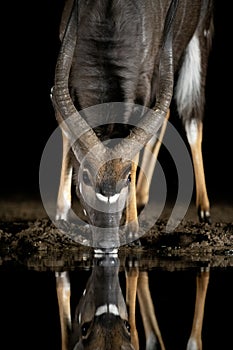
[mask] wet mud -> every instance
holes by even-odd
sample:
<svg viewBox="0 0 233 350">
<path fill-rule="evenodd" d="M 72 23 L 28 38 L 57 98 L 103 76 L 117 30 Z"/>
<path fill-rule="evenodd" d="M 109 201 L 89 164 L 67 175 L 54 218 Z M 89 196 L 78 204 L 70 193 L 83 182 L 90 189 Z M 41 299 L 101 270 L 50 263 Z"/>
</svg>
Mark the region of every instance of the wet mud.
<svg viewBox="0 0 233 350">
<path fill-rule="evenodd" d="M 122 259 L 130 254 L 136 257 L 143 264 L 144 259 L 151 262 L 151 267 L 163 264 L 169 269 L 173 269 L 175 266 L 181 268 L 189 265 L 206 263 L 215 266 L 225 267 L 233 265 L 233 206 L 223 203 L 214 205 L 212 217 L 213 224 L 199 223 L 196 217 L 195 208 L 192 206 L 185 217 L 173 232 L 166 232 L 167 217 L 164 215 L 156 221 L 153 227 L 140 238 L 140 244 L 131 244 L 120 247 L 118 256 Z M 46 214 L 40 201 L 24 201 L 6 201 L 1 205 L 0 218 L 0 265 L 7 261 L 18 262 L 36 267 L 40 269 L 52 268 L 56 269 L 80 265 L 88 265 L 88 261 L 92 261 L 93 253 L 93 248 L 80 244 L 75 237 L 74 223 L 68 229 L 62 230 L 55 226 Z"/>
</svg>

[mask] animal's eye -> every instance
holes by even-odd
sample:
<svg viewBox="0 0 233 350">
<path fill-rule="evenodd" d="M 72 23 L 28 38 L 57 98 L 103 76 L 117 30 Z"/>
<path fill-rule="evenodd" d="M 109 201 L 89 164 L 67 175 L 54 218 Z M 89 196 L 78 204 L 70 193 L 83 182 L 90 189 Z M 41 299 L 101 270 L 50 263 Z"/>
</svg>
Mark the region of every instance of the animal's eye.
<svg viewBox="0 0 233 350">
<path fill-rule="evenodd" d="M 124 323 L 126 328 L 129 333 L 130 333 L 131 328 L 129 322 L 126 320 L 124 320 Z"/>
<path fill-rule="evenodd" d="M 127 180 L 127 184 L 131 182 L 131 174 L 129 174 Z"/>
<path fill-rule="evenodd" d="M 89 176 L 88 171 L 84 170 L 83 173 L 83 180 L 84 184 L 88 185 L 89 187 L 91 184 L 91 182 Z"/>
<path fill-rule="evenodd" d="M 91 325 L 91 322 L 87 322 L 83 324 L 81 328 L 83 338 L 84 337 L 86 337 L 89 329 Z"/>
</svg>

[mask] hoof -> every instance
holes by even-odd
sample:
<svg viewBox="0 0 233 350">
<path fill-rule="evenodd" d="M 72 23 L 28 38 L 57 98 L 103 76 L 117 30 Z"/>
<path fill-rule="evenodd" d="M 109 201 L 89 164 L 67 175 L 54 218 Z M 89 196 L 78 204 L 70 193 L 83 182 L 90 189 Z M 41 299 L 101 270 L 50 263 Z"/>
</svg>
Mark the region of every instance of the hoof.
<svg viewBox="0 0 233 350">
<path fill-rule="evenodd" d="M 136 240 L 129 243 L 128 246 L 133 248 L 137 248 L 142 246 L 141 242 L 139 238 L 136 239 Z"/>
<path fill-rule="evenodd" d="M 207 210 L 201 210 L 199 207 L 198 212 L 199 222 L 202 223 L 206 223 L 210 224 L 212 223 L 210 215 L 210 212 Z"/>
<path fill-rule="evenodd" d="M 139 232 L 139 226 L 137 221 L 132 221 L 127 224 L 126 224 L 124 232 L 125 232 L 126 240 L 130 244 L 131 244 L 139 239 L 138 230 Z"/>
<path fill-rule="evenodd" d="M 63 219 L 59 219 L 55 221 L 55 225 L 58 229 L 66 232 L 70 230 L 70 223 L 67 221 Z"/>
<path fill-rule="evenodd" d="M 137 257 L 132 255 L 133 256 L 129 255 L 128 255 L 125 262 L 125 267 L 127 272 L 128 272 L 133 268 L 138 268 L 139 266 L 139 261 Z"/>
</svg>

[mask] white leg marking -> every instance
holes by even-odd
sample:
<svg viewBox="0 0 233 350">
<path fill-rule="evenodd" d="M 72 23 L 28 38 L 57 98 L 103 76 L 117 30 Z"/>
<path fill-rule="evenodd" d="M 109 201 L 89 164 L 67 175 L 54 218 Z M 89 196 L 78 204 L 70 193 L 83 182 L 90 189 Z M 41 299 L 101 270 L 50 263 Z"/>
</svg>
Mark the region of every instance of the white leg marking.
<svg viewBox="0 0 233 350">
<path fill-rule="evenodd" d="M 190 145 L 192 145 L 196 143 L 198 135 L 198 130 L 197 121 L 193 119 L 189 122 L 186 122 L 185 127 L 186 132 L 188 141 Z"/>
<path fill-rule="evenodd" d="M 196 339 L 191 338 L 188 340 L 187 349 L 188 350 L 197 350 L 199 349 Z"/>
</svg>

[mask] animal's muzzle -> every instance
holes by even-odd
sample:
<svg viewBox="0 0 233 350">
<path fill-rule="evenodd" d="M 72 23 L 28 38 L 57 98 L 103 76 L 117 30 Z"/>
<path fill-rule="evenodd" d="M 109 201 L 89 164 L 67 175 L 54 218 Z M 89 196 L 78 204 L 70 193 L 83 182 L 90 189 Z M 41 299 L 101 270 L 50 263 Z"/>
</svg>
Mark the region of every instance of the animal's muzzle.
<svg viewBox="0 0 233 350">
<path fill-rule="evenodd" d="M 110 213 L 98 212 L 94 213 L 91 227 L 92 233 L 92 245 L 95 249 L 99 249 L 103 251 L 106 250 L 111 250 L 119 247 L 120 245 L 119 227 L 120 225 L 121 213 L 117 212 L 118 213 Z"/>
</svg>

